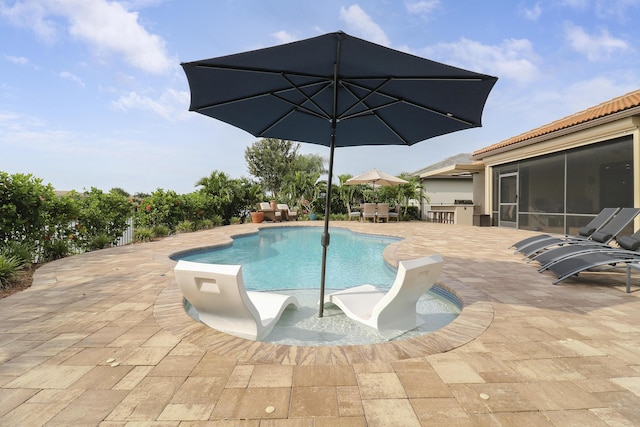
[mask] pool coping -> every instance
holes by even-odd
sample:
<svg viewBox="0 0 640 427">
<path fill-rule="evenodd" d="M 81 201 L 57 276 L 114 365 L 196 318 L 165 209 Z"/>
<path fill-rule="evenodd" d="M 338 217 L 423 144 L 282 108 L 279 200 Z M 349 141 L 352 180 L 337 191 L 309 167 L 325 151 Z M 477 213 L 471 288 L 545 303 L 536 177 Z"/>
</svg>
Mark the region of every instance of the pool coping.
<svg viewBox="0 0 640 427">
<path fill-rule="evenodd" d="M 158 296 L 154 305 L 154 317 L 160 326 L 185 341 L 222 356 L 235 358 L 241 363 L 262 363 L 292 365 L 309 364 L 326 365 L 337 365 L 358 363 L 387 362 L 420 358 L 449 351 L 471 342 L 486 330 L 494 319 L 494 311 L 493 306 L 486 295 L 473 287 L 446 275 L 440 275 L 437 285 L 453 294 L 462 304 L 460 315 L 449 324 L 438 330 L 420 336 L 383 343 L 339 346 L 331 345 L 321 346 L 283 345 L 249 340 L 233 336 L 206 326 L 190 317 L 184 308 L 182 293 L 173 279 Z M 404 237 L 402 241 L 391 243 L 383 253 L 385 260 L 395 267 L 398 261 L 397 252 L 398 246 L 407 241 Z M 173 257 L 179 254 L 203 247 L 186 248 L 169 255 L 169 260 L 175 264 Z M 248 230 L 228 237 L 250 235 L 257 231 Z M 219 247 L 230 243 L 222 242 L 208 247 Z M 384 233 L 371 233 L 399 237 Z"/>
</svg>

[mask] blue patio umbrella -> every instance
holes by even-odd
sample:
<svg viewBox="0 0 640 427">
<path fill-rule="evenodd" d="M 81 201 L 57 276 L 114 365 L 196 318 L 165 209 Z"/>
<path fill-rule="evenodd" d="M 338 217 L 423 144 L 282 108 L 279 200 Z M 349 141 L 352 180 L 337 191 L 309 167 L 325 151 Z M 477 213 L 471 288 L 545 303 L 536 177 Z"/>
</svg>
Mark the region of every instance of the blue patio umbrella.
<svg viewBox="0 0 640 427">
<path fill-rule="evenodd" d="M 324 300 L 326 256 L 330 241 L 329 222 L 334 153 L 336 147 L 367 145 L 398 145 L 409 146 L 427 139 L 465 129 L 481 126 L 481 115 L 488 96 L 498 78 L 432 61 L 385 47 L 340 32 L 336 32 L 282 45 L 214 58 L 182 63 L 191 91 L 190 110 L 209 116 L 245 130 L 256 137 L 285 139 L 322 145 L 330 147 L 327 200 L 321 244 L 323 249 L 320 290 L 320 301 Z M 323 304 L 320 304 L 319 317 L 323 317 Z"/>
</svg>

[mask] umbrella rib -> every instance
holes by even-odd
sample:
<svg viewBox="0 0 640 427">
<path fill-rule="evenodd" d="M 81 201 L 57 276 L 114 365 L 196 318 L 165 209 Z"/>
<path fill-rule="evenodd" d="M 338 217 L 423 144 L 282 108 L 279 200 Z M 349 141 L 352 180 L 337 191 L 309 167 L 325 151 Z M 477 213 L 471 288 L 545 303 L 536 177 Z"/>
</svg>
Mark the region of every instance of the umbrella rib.
<svg viewBox="0 0 640 427">
<path fill-rule="evenodd" d="M 350 85 L 364 90 L 370 91 L 372 92 L 368 96 L 374 93 L 392 99 L 393 101 L 378 107 L 370 107 L 362 102 L 369 110 L 361 112 L 348 116 L 342 117 L 342 119 L 352 118 L 366 113 L 370 111 L 373 112 L 380 109 L 394 105 L 400 102 L 429 112 L 434 113 L 449 119 L 455 120 L 470 126 L 474 126 L 478 124 L 476 123 L 456 116 L 449 112 L 445 112 L 440 110 L 395 96 L 378 90 L 378 88 L 373 90 L 361 85 L 352 82 L 342 81 L 345 88 Z M 351 90 L 350 93 L 354 94 Z"/>
<path fill-rule="evenodd" d="M 330 120 L 331 118 L 313 99 L 308 96 L 296 85 L 285 76 L 283 76 L 292 86 L 295 89 L 306 99 L 319 109 L 324 115 L 308 108 L 293 102 L 281 96 L 276 92 L 272 93 L 271 95 L 285 103 L 291 104 L 294 108 L 270 124 L 258 134 L 262 135 L 287 118 L 295 111 L 299 111 L 303 113 L 309 114 L 324 120 Z M 325 84 L 312 95 L 315 96 L 331 85 L 327 82 L 321 82 Z"/>
<path fill-rule="evenodd" d="M 327 83 L 323 81 L 309 83 L 295 87 L 285 87 L 274 90 L 257 93 L 250 96 L 245 96 L 224 101 L 215 103 L 207 104 L 197 107 L 193 107 L 190 111 L 198 111 L 221 106 L 224 106 L 239 102 L 256 99 L 267 96 L 275 96 L 279 99 L 287 101 L 281 97 L 275 95 L 277 94 L 293 90 L 299 88 L 305 88 L 312 87 L 318 85 L 323 85 L 323 90 Z M 291 103 L 290 101 L 287 102 Z"/>
<path fill-rule="evenodd" d="M 301 90 L 299 86 L 294 83 L 287 75 L 283 73 L 282 76 L 292 87 L 308 101 L 314 105 L 318 110 L 324 112 L 325 118 L 329 120 L 332 117 L 325 111 L 322 108 L 313 98 L 314 97 L 326 89 L 326 88 L 331 86 L 331 82 L 328 81 L 319 89 L 311 96 L 309 96 Z M 323 116 L 314 112 L 314 111 L 302 106 L 303 105 L 298 105 L 299 108 L 312 114 L 321 117 Z M 283 98 L 277 97 L 281 100 Z"/>
<path fill-rule="evenodd" d="M 349 93 L 357 99 L 350 107 L 345 110 L 343 114 L 345 114 L 350 111 L 358 105 L 362 103 L 367 109 L 371 109 L 365 102 L 369 97 L 375 94 L 385 85 L 392 79 L 390 78 L 386 79 L 375 88 L 369 91 L 364 97 L 360 98 L 351 90 L 348 88 L 349 82 L 344 81 L 342 85 Z M 343 116 L 343 118 L 348 118 L 352 116 Z"/>
<path fill-rule="evenodd" d="M 202 63 L 193 64 L 194 67 L 221 70 L 227 70 L 237 72 L 237 71 L 251 73 L 261 74 L 280 75 L 284 74 L 293 76 L 319 79 L 326 82 L 332 82 L 332 76 L 327 76 L 309 73 L 278 70 L 274 70 L 263 68 L 244 67 L 240 66 L 206 64 Z"/>
</svg>

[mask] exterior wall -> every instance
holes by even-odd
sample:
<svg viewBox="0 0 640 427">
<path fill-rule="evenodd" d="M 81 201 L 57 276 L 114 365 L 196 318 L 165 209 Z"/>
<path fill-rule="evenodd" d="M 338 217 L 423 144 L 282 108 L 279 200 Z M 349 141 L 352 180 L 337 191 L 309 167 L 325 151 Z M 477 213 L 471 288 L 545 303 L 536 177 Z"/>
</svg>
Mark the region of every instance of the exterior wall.
<svg viewBox="0 0 640 427">
<path fill-rule="evenodd" d="M 428 178 L 422 179 L 422 183 L 424 190 L 424 194 L 429 198 L 429 202 L 423 201 L 421 208 L 422 219 L 426 219 L 426 211 L 430 209 L 432 205 L 451 204 L 456 200 L 462 199 L 473 200 L 474 196 L 473 187 L 473 183 L 471 178 Z"/>
<path fill-rule="evenodd" d="M 485 165 L 484 183 L 486 190 L 484 196 L 485 213 L 493 215 L 492 202 L 494 194 L 497 190 L 493 188 L 493 169 L 498 166 L 533 158 L 552 153 L 563 152 L 575 148 L 596 144 L 631 135 L 633 139 L 634 185 L 634 205 L 640 207 L 640 116 L 633 116 L 576 131 L 569 133 L 567 129 L 562 135 L 516 148 L 497 150 L 496 154 L 487 153 L 482 159 Z M 640 219 L 637 218 L 634 229 L 640 228 Z M 496 221 L 492 218 L 494 225 Z M 557 134 L 562 132 L 558 130 Z"/>
</svg>

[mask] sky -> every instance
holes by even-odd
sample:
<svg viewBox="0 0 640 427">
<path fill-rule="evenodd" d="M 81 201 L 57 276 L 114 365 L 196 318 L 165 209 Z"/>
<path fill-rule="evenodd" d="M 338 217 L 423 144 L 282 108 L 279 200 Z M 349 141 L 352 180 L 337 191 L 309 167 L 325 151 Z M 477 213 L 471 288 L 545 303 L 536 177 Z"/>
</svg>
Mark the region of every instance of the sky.
<svg viewBox="0 0 640 427">
<path fill-rule="evenodd" d="M 373 168 L 394 174 L 413 172 L 457 154 L 474 151 L 640 88 L 640 0 L 448 0 L 305 1 L 301 0 L 143 0 L 118 1 L 90 0 L 0 0 L 0 172 L 30 174 L 59 190 L 110 189 L 119 187 L 130 193 L 149 193 L 161 188 L 182 194 L 197 191 L 196 181 L 218 170 L 233 178 L 250 177 L 243 153 L 257 138 L 232 126 L 188 110 L 191 94 L 180 63 L 262 48 L 338 31 L 425 58 L 498 77 L 484 109 L 483 126 L 438 137 L 410 146 L 364 146 L 335 149 L 334 175 L 346 174 L 357 175 Z M 329 157 L 329 148 L 302 142 L 300 152 Z"/>
</svg>

